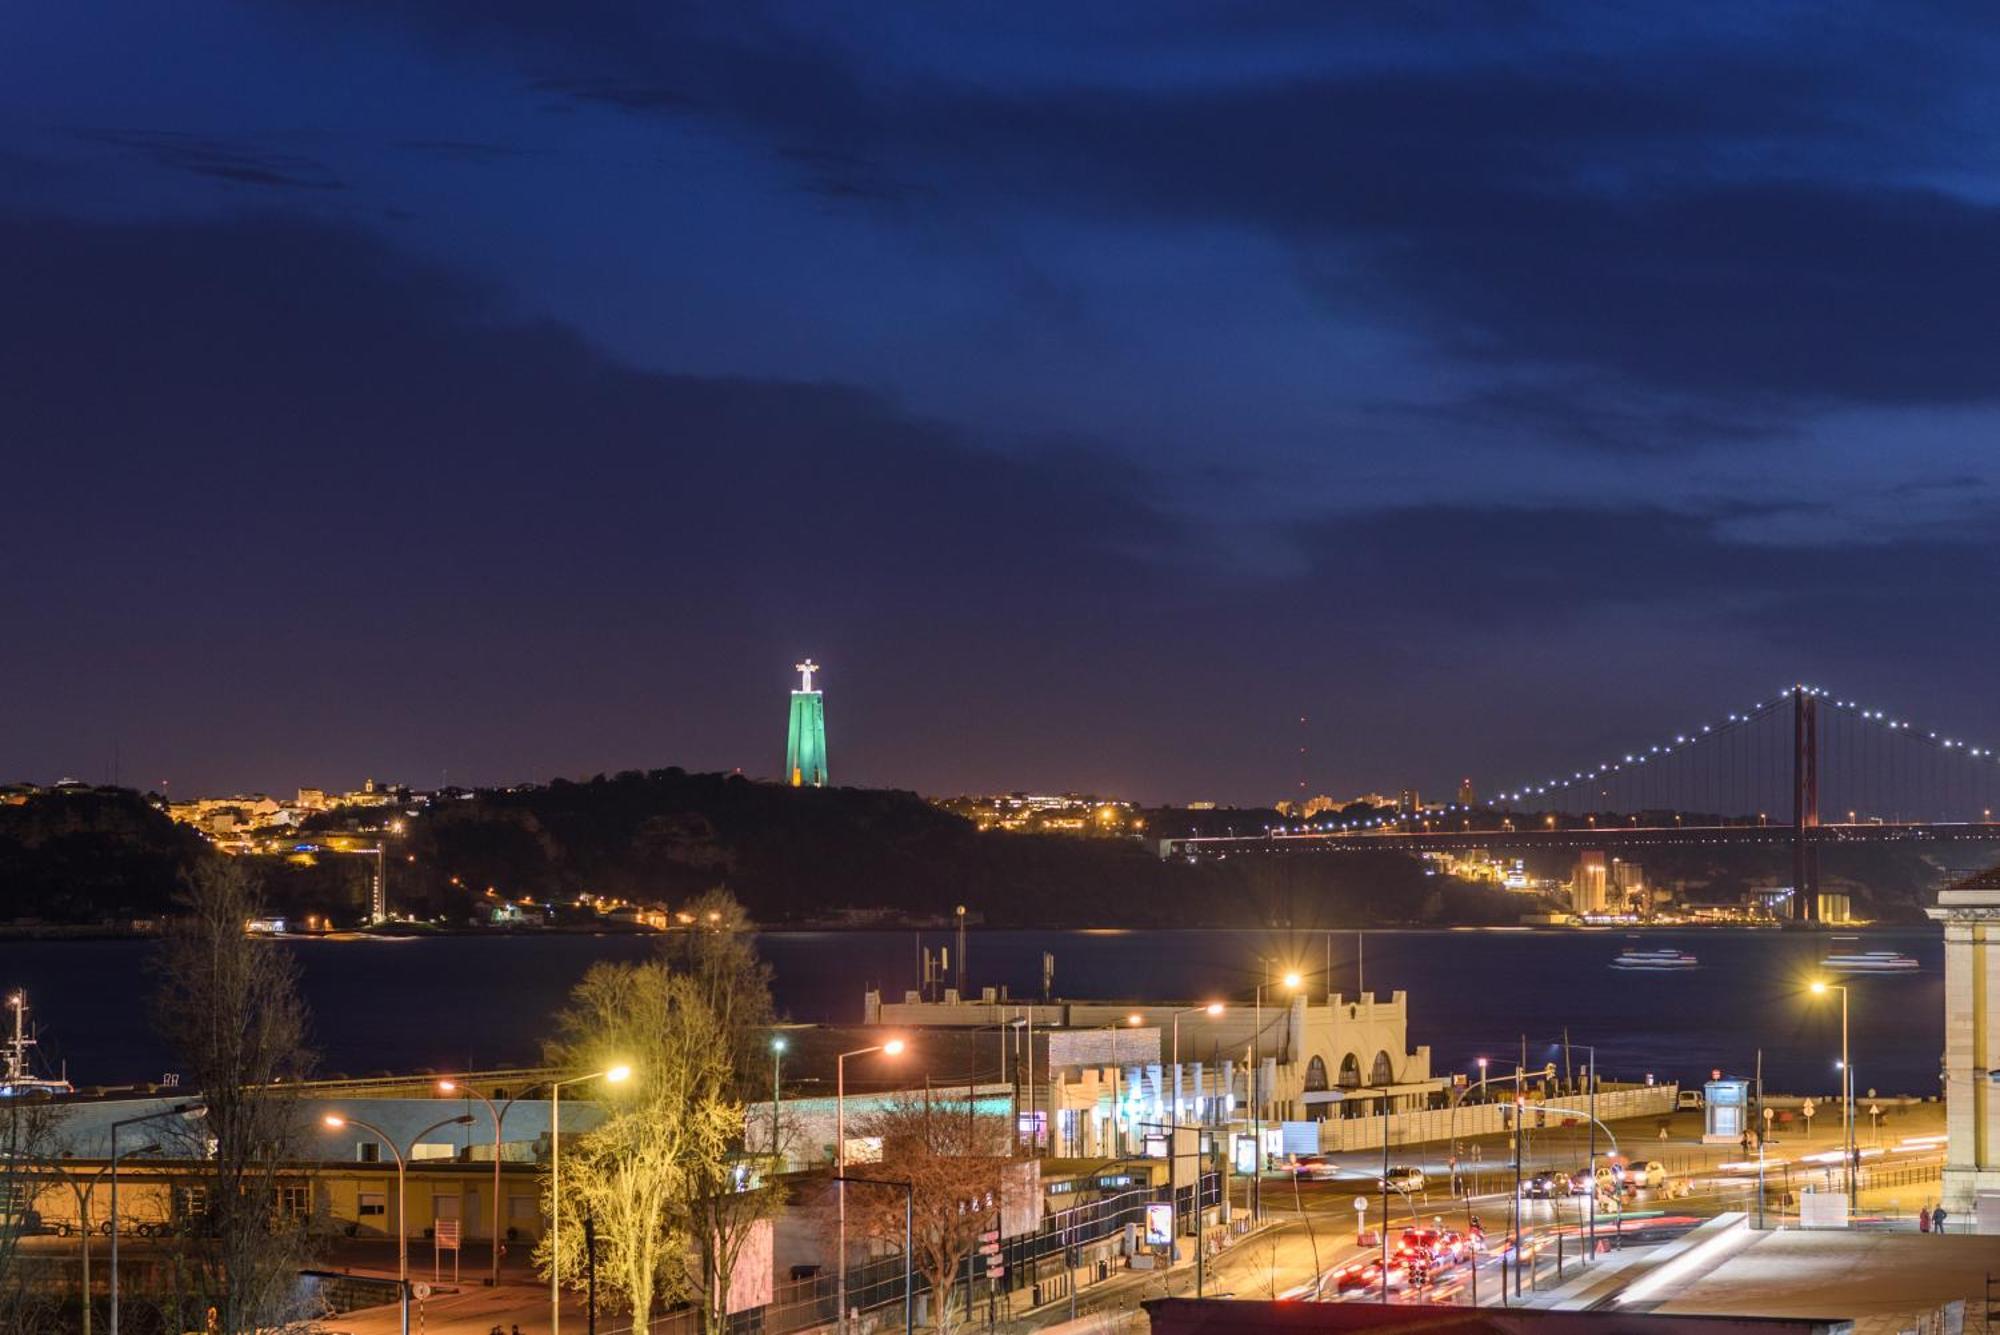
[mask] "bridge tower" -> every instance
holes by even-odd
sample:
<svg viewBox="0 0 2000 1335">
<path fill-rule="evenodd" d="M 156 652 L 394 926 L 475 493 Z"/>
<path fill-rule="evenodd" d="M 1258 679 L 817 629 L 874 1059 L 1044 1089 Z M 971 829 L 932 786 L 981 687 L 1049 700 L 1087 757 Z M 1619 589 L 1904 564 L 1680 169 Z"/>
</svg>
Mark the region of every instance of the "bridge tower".
<svg viewBox="0 0 2000 1335">
<path fill-rule="evenodd" d="M 1802 685 L 1794 687 L 1793 810 L 1793 892 L 1792 915 L 1795 922 L 1811 922 L 1818 917 L 1818 847 L 1814 832 L 1819 824 L 1817 757 L 1817 696 Z"/>
</svg>

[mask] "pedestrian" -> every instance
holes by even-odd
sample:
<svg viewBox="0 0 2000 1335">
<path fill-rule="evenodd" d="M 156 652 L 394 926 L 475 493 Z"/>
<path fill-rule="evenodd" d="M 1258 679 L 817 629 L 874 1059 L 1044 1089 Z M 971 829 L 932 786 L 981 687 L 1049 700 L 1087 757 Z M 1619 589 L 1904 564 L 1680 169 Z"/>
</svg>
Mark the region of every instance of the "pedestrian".
<svg viewBox="0 0 2000 1335">
<path fill-rule="evenodd" d="M 1927 1205 L 1919 1209 L 1918 1216 L 1918 1226 L 1920 1233 L 1928 1234 L 1931 1230 L 1932 1224 L 1932 1217 L 1930 1209 Z"/>
<path fill-rule="evenodd" d="M 1933 1220 L 1934 1232 L 1939 1235 L 1943 1235 L 1946 1230 L 1946 1222 L 1949 1214 L 1941 1201 L 1935 1208 L 1932 1216 Z"/>
</svg>

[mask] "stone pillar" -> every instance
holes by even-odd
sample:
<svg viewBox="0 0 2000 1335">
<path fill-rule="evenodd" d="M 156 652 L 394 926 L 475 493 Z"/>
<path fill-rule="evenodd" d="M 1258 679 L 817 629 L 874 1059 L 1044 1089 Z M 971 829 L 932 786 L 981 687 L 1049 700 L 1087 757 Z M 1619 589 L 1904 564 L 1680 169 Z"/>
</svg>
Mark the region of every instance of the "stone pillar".
<svg viewBox="0 0 2000 1335">
<path fill-rule="evenodd" d="M 1977 1197 L 1984 1193 L 2000 1193 L 2000 1088 L 1989 1074 L 2000 1070 L 2000 944 L 2000 869 L 1984 872 L 1940 893 L 1938 906 L 1927 912 L 1945 928 L 1945 1051 L 1944 1090 L 1948 1140 L 1942 1199 L 1955 1218 L 1954 1227 L 1970 1231 L 1975 1222 Z"/>
</svg>

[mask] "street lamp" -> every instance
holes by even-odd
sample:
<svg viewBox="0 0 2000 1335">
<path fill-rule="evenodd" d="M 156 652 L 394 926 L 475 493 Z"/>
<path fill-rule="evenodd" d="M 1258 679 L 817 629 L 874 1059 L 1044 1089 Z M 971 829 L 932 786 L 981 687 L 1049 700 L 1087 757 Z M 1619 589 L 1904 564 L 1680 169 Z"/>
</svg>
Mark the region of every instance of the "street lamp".
<svg viewBox="0 0 2000 1335">
<path fill-rule="evenodd" d="M 560 1182 L 560 1092 L 563 1087 L 602 1078 L 609 1084 L 619 1084 L 629 1079 L 632 1073 L 629 1065 L 617 1064 L 605 1070 L 553 1082 L 551 1087 L 551 1335 L 559 1335 L 560 1303 L 560 1251 L 559 1244 L 561 1211 Z"/>
<path fill-rule="evenodd" d="M 397 1173 L 397 1218 L 399 1289 L 401 1300 L 401 1322 L 403 1335 L 407 1335 L 409 1294 L 407 1241 L 406 1188 L 406 1155 L 385 1132 L 371 1123 L 338 1113 L 328 1113 L 323 1118 L 324 1125 L 333 1130 L 351 1126 L 368 1132 L 389 1149 L 395 1161 Z M 446 1126 L 470 1124 L 473 1119 L 468 1113 L 440 1120 L 418 1131 L 411 1139 L 412 1150 L 430 1132 Z"/>
<path fill-rule="evenodd" d="M 1261 982 L 1256 986 L 1254 999 L 1255 1025 L 1253 1033 L 1253 1060 L 1249 1083 L 1252 1093 L 1253 1134 L 1256 1142 L 1251 1187 L 1251 1211 L 1253 1224 L 1261 1220 L 1261 1173 L 1263 1162 L 1262 1116 L 1264 1103 L 1261 1063 L 1261 1037 L 1263 1026 L 1261 1015 L 1262 994 L 1267 983 Z M 1302 977 L 1296 970 L 1285 972 L 1280 981 L 1286 991 L 1294 991 L 1301 985 Z"/>
<path fill-rule="evenodd" d="M 192 1114 L 203 1115 L 205 1106 L 194 1103 L 182 1103 L 152 1113 L 116 1121 L 111 1126 L 111 1160 L 110 1324 L 111 1335 L 119 1335 L 120 1296 L 118 1262 L 119 1238 L 117 1165 L 120 1157 L 117 1141 L 120 1128 L 167 1117 Z"/>
<path fill-rule="evenodd" d="M 844 1111 L 844 1065 L 848 1058 L 879 1052 L 892 1057 L 900 1055 L 906 1048 L 905 1040 L 895 1038 L 882 1043 L 838 1054 L 836 1060 L 836 1148 L 838 1220 L 837 1229 L 837 1274 L 838 1328 L 844 1332 L 847 1321 L 846 1290 L 847 1286 L 846 1231 L 846 1145 Z"/>
<path fill-rule="evenodd" d="M 1170 1180 L 1179 1160 L 1178 1135 L 1178 1117 L 1181 1100 L 1181 1074 L 1178 1053 L 1178 1022 L 1181 1015 L 1201 1013 L 1217 1019 L 1225 1013 L 1225 1005 L 1219 1001 L 1177 1010 L 1172 1014 L 1172 1105 L 1169 1124 Z M 1197 1255 L 1198 1297 L 1203 1289 L 1201 1263 L 1203 1250 L 1202 1227 L 1202 1166 L 1198 1150 L 1196 1156 L 1197 1171 L 1195 1177 L 1192 1206 Z M 1176 1191 L 1176 1226 L 1178 1230 L 1178 1195 Z M 1196 1090 L 1198 1100 L 1202 1091 Z"/>
<path fill-rule="evenodd" d="M 161 1148 L 156 1142 L 122 1151 L 114 1150 L 112 1160 L 87 1178 L 81 1180 L 62 1174 L 75 1196 L 79 1215 L 81 1244 L 81 1276 L 84 1299 L 82 1306 L 82 1335 L 92 1335 L 92 1314 L 90 1268 L 90 1241 L 92 1230 L 90 1215 L 90 1204 L 98 1181 L 108 1173 L 114 1173 L 120 1157 L 124 1155 L 154 1153 Z"/>
<path fill-rule="evenodd" d="M 1102 1026 L 1111 1033 L 1111 1053 L 1113 1064 L 1111 1115 L 1112 1157 L 1122 1154 L 1124 1148 L 1123 1143 L 1120 1107 L 1122 1072 L 1117 1053 L 1117 1035 L 1120 1023 L 1135 1027 L 1142 1023 L 1144 1017 L 1136 1012 L 1127 1014 L 1122 1021 L 1116 1021 Z"/>
<path fill-rule="evenodd" d="M 1844 984 L 1834 984 L 1815 979 L 1808 988 L 1813 995 L 1821 995 L 1837 990 L 1841 999 L 1841 1062 L 1843 1117 L 1843 1151 L 1846 1191 L 1850 1213 L 1855 1209 L 1857 1192 L 1853 1112 L 1853 1076 L 1849 1044 L 1849 987 Z"/>
<path fill-rule="evenodd" d="M 499 1283 L 499 1262 L 501 1246 L 501 1168 L 503 1111 L 496 1108 L 492 1101 L 475 1087 L 461 1084 L 454 1079 L 444 1078 L 437 1082 L 437 1089 L 444 1094 L 462 1093 L 476 1099 L 485 1106 L 493 1125 L 493 1172 L 490 1233 L 491 1271 L 488 1285 L 497 1287 Z"/>
<path fill-rule="evenodd" d="M 770 1042 L 773 1060 L 772 1097 L 772 1132 L 771 1151 L 774 1174 L 782 1169 L 780 1142 L 781 1065 L 782 1057 L 788 1046 L 787 1040 L 781 1036 L 774 1036 Z"/>
<path fill-rule="evenodd" d="M 913 1237 L 914 1181 L 847 1176 L 843 1173 L 838 1179 L 843 1189 L 848 1181 L 874 1185 L 896 1187 L 905 1193 L 904 1299 L 905 1335 L 913 1335 Z"/>
</svg>

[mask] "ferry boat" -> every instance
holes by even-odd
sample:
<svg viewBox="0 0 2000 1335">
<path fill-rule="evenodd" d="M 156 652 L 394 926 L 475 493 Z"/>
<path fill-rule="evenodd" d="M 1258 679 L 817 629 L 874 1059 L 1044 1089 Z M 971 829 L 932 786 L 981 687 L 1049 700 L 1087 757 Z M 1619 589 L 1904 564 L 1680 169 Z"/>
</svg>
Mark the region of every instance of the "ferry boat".
<svg viewBox="0 0 2000 1335">
<path fill-rule="evenodd" d="M 1864 952 L 1839 952 L 1830 954 L 1822 961 L 1822 967 L 1830 972 L 1841 973 L 1904 973 L 1918 971 L 1921 966 L 1915 958 L 1895 951 L 1868 951 Z"/>
<path fill-rule="evenodd" d="M 0 1098 L 37 1094 L 55 1096 L 71 1094 L 75 1088 L 64 1078 L 49 1078 L 38 1076 L 31 1070 L 30 1051 L 38 1042 L 28 1029 L 26 1018 L 28 1008 L 25 991 L 17 990 L 7 998 L 7 1006 L 12 1012 L 12 1035 L 0 1042 Z"/>
<path fill-rule="evenodd" d="M 1681 971 L 1699 967 L 1698 957 L 1690 953 L 1671 948 L 1640 949 L 1628 948 L 1611 962 L 1610 968 L 1627 971 Z"/>
</svg>

